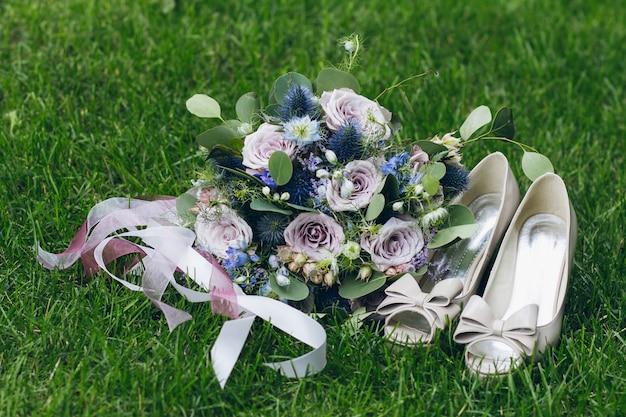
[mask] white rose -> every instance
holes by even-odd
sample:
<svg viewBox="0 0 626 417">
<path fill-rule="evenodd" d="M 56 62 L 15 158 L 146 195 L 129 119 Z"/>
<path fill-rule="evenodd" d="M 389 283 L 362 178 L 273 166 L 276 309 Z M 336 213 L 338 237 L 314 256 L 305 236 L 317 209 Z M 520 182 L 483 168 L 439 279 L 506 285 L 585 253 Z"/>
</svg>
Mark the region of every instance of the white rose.
<svg viewBox="0 0 626 417">
<path fill-rule="evenodd" d="M 344 169 L 349 173 L 348 179 L 355 188 L 349 196 L 342 195 L 342 180 L 334 180 L 329 182 L 329 186 L 326 191 L 326 197 L 330 208 L 335 211 L 355 211 L 361 208 L 368 206 L 376 189 L 383 179 L 383 174 L 372 162 L 365 160 L 357 160 L 349 162 Z"/>
<path fill-rule="evenodd" d="M 324 113 L 324 120 L 326 124 L 331 130 L 336 131 L 351 120 L 355 120 L 361 125 L 363 138 L 373 140 L 387 140 L 391 135 L 391 130 L 389 123 L 391 120 L 391 113 L 386 109 L 375 102 L 354 92 L 352 89 L 343 88 L 341 89 L 336 89 L 330 92 L 323 92 L 320 99 L 320 104 Z"/>
<path fill-rule="evenodd" d="M 268 169 L 268 163 L 271 156 L 275 151 L 280 151 L 284 152 L 291 157 L 295 153 L 296 145 L 294 142 L 286 141 L 283 133 L 279 131 L 280 126 L 267 123 L 262 123 L 255 132 L 246 136 L 242 151 L 243 161 L 243 165 L 247 167 L 250 174 L 261 173 Z"/>
<path fill-rule="evenodd" d="M 224 259 L 228 258 L 226 251 L 229 246 L 229 242 L 234 241 L 245 242 L 247 247 L 251 242 L 253 234 L 250 226 L 233 210 L 227 206 L 223 205 L 216 205 L 201 211 L 196 220 L 195 227 L 197 243 L 217 257 Z"/>
</svg>

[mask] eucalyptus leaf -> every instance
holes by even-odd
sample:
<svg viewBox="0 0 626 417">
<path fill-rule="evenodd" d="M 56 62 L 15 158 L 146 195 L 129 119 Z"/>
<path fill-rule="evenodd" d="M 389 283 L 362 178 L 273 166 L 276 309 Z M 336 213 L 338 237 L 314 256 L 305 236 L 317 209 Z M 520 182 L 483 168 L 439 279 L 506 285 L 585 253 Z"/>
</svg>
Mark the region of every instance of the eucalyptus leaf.
<svg viewBox="0 0 626 417">
<path fill-rule="evenodd" d="M 193 194 L 185 193 L 176 198 L 176 207 L 178 215 L 185 221 L 189 221 L 193 220 L 194 216 L 189 210 L 194 207 L 197 203 L 197 199 Z"/>
<path fill-rule="evenodd" d="M 296 72 L 290 72 L 283 75 L 276 80 L 274 84 L 273 91 L 273 96 L 277 103 L 282 104 L 287 93 L 290 88 L 294 85 L 300 85 L 312 91 L 313 89 L 311 81 L 303 75 Z"/>
<path fill-rule="evenodd" d="M 238 118 L 243 122 L 247 123 L 251 123 L 253 116 L 260 108 L 260 101 L 256 93 L 250 92 L 241 96 L 238 100 L 236 104 L 236 113 Z"/>
<path fill-rule="evenodd" d="M 446 166 L 444 163 L 440 162 L 436 162 L 431 164 L 426 165 L 425 169 L 425 173 L 426 173 L 432 176 L 436 179 L 438 180 L 442 179 L 445 175 L 446 171 Z"/>
<path fill-rule="evenodd" d="M 238 133 L 234 130 L 225 125 L 221 125 L 210 129 L 198 135 L 196 139 L 199 145 L 204 147 L 210 150 L 219 145 L 223 145 L 229 147 L 231 146 L 231 140 L 239 137 Z"/>
<path fill-rule="evenodd" d="M 422 178 L 422 182 L 421 182 L 424 188 L 424 191 L 431 195 L 435 195 L 438 192 L 439 188 L 439 180 L 433 176 L 429 174 L 425 174 Z"/>
<path fill-rule="evenodd" d="M 492 121 L 492 117 L 490 109 L 486 106 L 482 105 L 472 111 L 462 125 L 459 130 L 461 137 L 464 140 L 471 138 L 474 133 L 481 128 L 488 124 Z"/>
<path fill-rule="evenodd" d="M 331 91 L 335 89 L 348 88 L 352 90 L 356 93 L 360 93 L 360 86 L 357 79 L 352 74 L 333 68 L 324 68 L 319 73 L 315 81 L 316 87 L 316 91 L 319 93 L 325 91 Z"/>
<path fill-rule="evenodd" d="M 453 204 L 448 207 L 448 218 L 446 222 L 449 226 L 455 226 L 475 223 L 475 217 L 472 211 L 466 206 L 458 204 Z"/>
<path fill-rule="evenodd" d="M 476 223 L 472 224 L 466 224 L 439 229 L 433 239 L 428 243 L 427 247 L 432 249 L 444 246 L 453 242 L 459 239 L 465 239 L 471 237 L 476 231 L 480 225 Z"/>
<path fill-rule="evenodd" d="M 252 210 L 266 212 L 273 212 L 286 215 L 291 215 L 293 212 L 290 210 L 279 207 L 268 201 L 263 199 L 255 199 L 250 203 L 250 207 Z"/>
<path fill-rule="evenodd" d="M 338 291 L 340 296 L 344 298 L 353 300 L 369 294 L 381 288 L 385 283 L 387 278 L 386 275 L 378 271 L 374 271 L 368 281 L 358 280 L 356 279 L 356 275 L 350 275 L 342 278 Z"/>
<path fill-rule="evenodd" d="M 221 118 L 221 110 L 219 104 L 216 100 L 209 96 L 204 94 L 196 94 L 189 98 L 186 102 L 186 106 L 189 112 L 199 117 L 204 118 Z"/>
<path fill-rule="evenodd" d="M 532 181 L 533 181 L 540 176 L 548 172 L 554 172 L 553 166 L 550 160 L 545 156 L 539 153 L 533 152 L 524 152 L 522 160 L 522 169 L 525 175 Z"/>
<path fill-rule="evenodd" d="M 288 155 L 284 152 L 280 151 L 274 151 L 269 159 L 268 164 L 269 171 L 272 178 L 275 181 L 276 185 L 281 186 L 287 184 L 291 178 L 293 173 L 293 166 L 291 160 Z"/>
<path fill-rule="evenodd" d="M 291 203 L 286 203 L 286 205 L 297 210 L 302 211 L 310 212 L 315 213 L 319 213 L 319 210 L 318 210 L 314 208 L 303 206 Z"/>
<path fill-rule="evenodd" d="M 512 109 L 508 107 L 503 107 L 497 111 L 492 124 L 491 129 L 491 135 L 495 137 L 501 137 L 510 139 L 514 139 L 515 132 Z"/>
<path fill-rule="evenodd" d="M 294 277 L 290 277 L 290 283 L 285 286 L 281 286 L 277 284 L 276 278 L 274 274 L 272 274 L 269 281 L 273 292 L 275 293 L 281 298 L 294 301 L 301 301 L 307 298 L 309 294 L 309 288 L 305 283 Z"/>
<path fill-rule="evenodd" d="M 385 205 L 385 197 L 381 194 L 374 194 L 368 206 L 366 211 L 365 218 L 368 221 L 372 221 L 376 219 L 381 214 L 384 209 Z"/>
</svg>

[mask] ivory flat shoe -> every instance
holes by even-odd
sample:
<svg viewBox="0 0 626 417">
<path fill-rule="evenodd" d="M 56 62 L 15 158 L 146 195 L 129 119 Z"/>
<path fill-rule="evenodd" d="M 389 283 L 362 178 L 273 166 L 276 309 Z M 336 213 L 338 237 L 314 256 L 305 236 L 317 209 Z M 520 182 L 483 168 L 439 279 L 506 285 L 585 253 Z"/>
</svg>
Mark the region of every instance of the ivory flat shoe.
<svg viewBox="0 0 626 417">
<path fill-rule="evenodd" d="M 518 366 L 528 357 L 539 359 L 547 346 L 558 342 L 562 323 L 564 302 L 577 236 L 577 222 L 564 182 L 559 176 L 548 172 L 540 177 L 532 184 L 514 216 L 495 261 L 482 297 L 472 296 L 463 311 L 453 339 L 465 345 L 465 365 L 472 371 L 480 375 L 503 374 Z"/>
<path fill-rule="evenodd" d="M 418 282 L 408 274 L 400 278 L 386 290 L 387 297 L 378 307 L 378 313 L 386 316 L 384 331 L 388 338 L 397 343 L 410 345 L 431 342 L 437 330 L 445 327 L 446 321 L 455 319 L 461 311 L 461 307 L 476 290 L 480 282 L 484 270 L 508 226 L 511 219 L 519 203 L 519 188 L 505 156 L 500 151 L 486 156 L 469 174 L 469 189 L 451 203 L 465 205 L 473 212 L 479 228 L 471 237 L 436 251 L 429 263 L 437 266 L 437 273 L 433 276 L 427 274 Z"/>
</svg>

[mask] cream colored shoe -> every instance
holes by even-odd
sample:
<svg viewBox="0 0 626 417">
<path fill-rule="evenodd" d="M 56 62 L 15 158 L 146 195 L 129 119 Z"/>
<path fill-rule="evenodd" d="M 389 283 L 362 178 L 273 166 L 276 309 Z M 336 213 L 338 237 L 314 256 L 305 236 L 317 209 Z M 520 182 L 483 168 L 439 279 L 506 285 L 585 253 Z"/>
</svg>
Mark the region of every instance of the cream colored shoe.
<svg viewBox="0 0 626 417">
<path fill-rule="evenodd" d="M 407 344 L 430 343 L 438 329 L 444 328 L 447 320 L 454 320 L 461 311 L 461 307 L 476 290 L 480 282 L 484 270 L 508 226 L 511 219 L 519 203 L 519 188 L 505 156 L 500 151 L 486 156 L 469 174 L 469 189 L 452 203 L 465 205 L 472 210 L 479 228 L 472 237 L 435 251 L 429 263 L 437 265 L 440 272 L 433 277 L 426 275 L 418 282 L 408 274 L 400 278 L 386 290 L 387 297 L 378 307 L 378 313 L 386 315 L 384 332 L 395 343 Z"/>
<path fill-rule="evenodd" d="M 502 374 L 519 365 L 527 357 L 539 358 L 548 345 L 558 342 L 561 329 L 564 302 L 577 236 L 577 222 L 564 182 L 559 176 L 549 173 L 541 176 L 532 184 L 518 209 L 504 238 L 488 280 L 483 297 L 472 296 L 462 312 L 460 321 L 454 335 L 454 340 L 459 343 L 466 344 L 465 359 L 468 369 L 480 375 Z"/>
</svg>

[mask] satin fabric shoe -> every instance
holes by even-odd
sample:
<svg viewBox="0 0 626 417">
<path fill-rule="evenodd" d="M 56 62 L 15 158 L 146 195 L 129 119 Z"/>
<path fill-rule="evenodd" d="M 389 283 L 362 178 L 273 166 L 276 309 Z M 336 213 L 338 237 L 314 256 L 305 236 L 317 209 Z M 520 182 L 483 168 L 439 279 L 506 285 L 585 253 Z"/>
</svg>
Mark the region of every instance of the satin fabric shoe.
<svg viewBox="0 0 626 417">
<path fill-rule="evenodd" d="M 377 310 L 379 314 L 386 316 L 384 330 L 386 336 L 393 342 L 408 345 L 430 343 L 438 329 L 444 329 L 446 321 L 455 319 L 461 311 L 461 306 L 477 289 L 485 268 L 503 235 L 519 203 L 519 188 L 505 156 L 500 151 L 486 156 L 469 174 L 469 189 L 451 203 L 465 205 L 473 212 L 479 228 L 470 238 L 459 241 L 452 245 L 435 250 L 429 264 L 438 266 L 435 275 L 427 274 L 418 282 L 409 274 L 403 276 L 386 289 L 387 298 L 380 304 Z"/>
<path fill-rule="evenodd" d="M 560 177 L 552 173 L 546 173 L 534 181 L 520 205 L 504 238 L 488 280 L 483 296 L 472 296 L 463 311 L 453 339 L 459 343 L 466 344 L 465 353 L 466 366 L 475 373 L 480 375 L 503 374 L 518 366 L 527 358 L 539 358 L 548 345 L 555 344 L 559 339 L 563 315 L 564 301 L 577 238 L 577 222 L 565 185 Z"/>
</svg>

